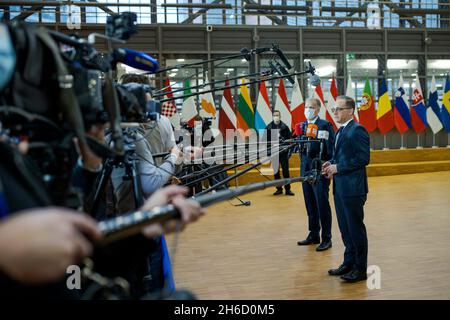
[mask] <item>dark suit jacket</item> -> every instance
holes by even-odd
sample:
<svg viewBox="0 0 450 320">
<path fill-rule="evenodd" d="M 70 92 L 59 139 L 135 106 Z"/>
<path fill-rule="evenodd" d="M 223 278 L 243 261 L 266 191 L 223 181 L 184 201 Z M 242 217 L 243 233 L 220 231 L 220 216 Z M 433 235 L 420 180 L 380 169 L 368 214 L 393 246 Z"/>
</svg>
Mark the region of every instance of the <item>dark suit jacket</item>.
<svg viewBox="0 0 450 320">
<path fill-rule="evenodd" d="M 366 129 L 353 120 L 341 131 L 339 135 L 333 158 L 331 164 L 337 164 L 337 173 L 333 179 L 333 194 L 337 193 L 342 196 L 360 196 L 368 194 L 368 188 L 366 168 L 370 161 L 370 138 Z"/>
<path fill-rule="evenodd" d="M 329 139 L 325 142 L 325 146 L 322 153 L 322 160 L 327 161 L 332 159 L 334 151 L 335 135 L 332 124 L 326 120 L 318 118 L 314 123 L 318 126 L 318 130 L 325 130 L 329 132 Z M 304 176 L 307 171 L 311 170 L 311 163 L 313 159 L 319 157 L 320 149 L 320 143 L 316 142 L 317 143 L 310 143 L 309 152 L 308 154 L 307 151 L 306 145 L 300 150 L 301 158 L 301 175 Z M 306 132 L 308 122 L 306 121 L 301 123 L 302 132 Z"/>
</svg>

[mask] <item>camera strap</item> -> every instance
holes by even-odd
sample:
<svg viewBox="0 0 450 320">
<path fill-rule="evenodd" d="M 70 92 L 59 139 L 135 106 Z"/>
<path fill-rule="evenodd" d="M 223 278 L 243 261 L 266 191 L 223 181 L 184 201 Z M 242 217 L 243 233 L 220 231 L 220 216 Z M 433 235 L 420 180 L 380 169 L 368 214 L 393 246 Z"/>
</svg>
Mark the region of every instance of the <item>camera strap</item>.
<svg viewBox="0 0 450 320">
<path fill-rule="evenodd" d="M 80 142 L 86 145 L 87 144 L 85 134 L 85 130 L 80 108 L 73 89 L 73 76 L 68 71 L 61 56 L 60 51 L 55 42 L 45 28 L 39 28 L 35 31 L 37 36 L 47 47 L 52 53 L 57 74 L 57 79 L 59 86 L 59 105 L 70 124 Z"/>
</svg>

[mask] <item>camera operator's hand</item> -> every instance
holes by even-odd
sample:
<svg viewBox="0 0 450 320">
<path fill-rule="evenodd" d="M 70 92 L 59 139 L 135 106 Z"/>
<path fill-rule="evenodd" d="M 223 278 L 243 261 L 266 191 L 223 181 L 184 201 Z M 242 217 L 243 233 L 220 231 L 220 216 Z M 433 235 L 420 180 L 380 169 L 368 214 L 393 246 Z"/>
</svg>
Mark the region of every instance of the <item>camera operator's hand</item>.
<svg viewBox="0 0 450 320">
<path fill-rule="evenodd" d="M 181 220 L 177 220 L 169 221 L 163 224 L 154 224 L 144 229 L 143 232 L 147 237 L 152 237 L 160 235 L 163 233 L 168 233 L 176 230 L 182 229 L 186 224 L 197 220 L 197 219 L 206 212 L 199 204 L 199 203 L 193 200 L 187 199 L 185 197 L 188 192 L 188 188 L 179 186 L 172 185 L 159 190 L 150 197 L 142 207 L 143 210 L 149 210 L 157 206 L 162 206 L 171 203 L 177 207 L 181 214 Z"/>
<path fill-rule="evenodd" d="M 89 147 L 87 144 L 82 143 L 76 139 L 74 140 L 78 152 L 81 157 L 81 160 L 84 168 L 91 171 L 97 171 L 101 168 L 102 164 L 102 158 L 97 156 Z M 90 130 L 85 134 L 96 140 L 103 145 L 105 142 L 105 137 L 104 132 L 105 126 L 100 124 L 96 125 L 93 125 Z"/>
<path fill-rule="evenodd" d="M 16 214 L 0 222 L 0 269 L 17 281 L 28 284 L 38 284 L 56 281 L 64 275 L 68 266 L 80 262 L 85 257 L 92 253 L 91 241 L 97 240 L 101 235 L 93 219 L 77 212 L 63 208 L 50 207 L 46 208 L 27 210 Z"/>
<path fill-rule="evenodd" d="M 176 156 L 176 162 L 177 164 L 181 161 L 178 160 L 182 159 L 183 155 L 183 153 L 177 145 L 176 145 L 171 148 L 170 153 Z"/>
</svg>

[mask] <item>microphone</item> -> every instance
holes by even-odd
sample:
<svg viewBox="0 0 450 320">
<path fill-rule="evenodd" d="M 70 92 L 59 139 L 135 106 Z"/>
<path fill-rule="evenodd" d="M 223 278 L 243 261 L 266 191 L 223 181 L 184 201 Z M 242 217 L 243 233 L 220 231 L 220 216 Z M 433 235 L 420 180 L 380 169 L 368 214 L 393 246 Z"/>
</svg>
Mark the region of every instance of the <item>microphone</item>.
<svg viewBox="0 0 450 320">
<path fill-rule="evenodd" d="M 159 66 L 159 62 L 154 58 L 142 52 L 137 51 L 129 49 L 122 48 L 118 48 L 113 50 L 113 57 L 115 61 L 123 63 L 131 67 L 145 71 L 149 72 L 154 73 L 158 70 Z"/>
<path fill-rule="evenodd" d="M 307 140 L 314 139 L 317 137 L 318 127 L 316 124 L 311 123 L 309 124 L 308 125 L 306 131 L 306 137 L 309 139 Z M 307 154 L 309 157 L 310 149 L 311 149 L 310 142 L 308 142 L 307 145 Z"/>
<path fill-rule="evenodd" d="M 320 83 L 321 81 L 319 76 L 315 74 L 314 74 L 310 76 L 310 81 L 312 86 L 316 87 L 316 86 L 320 85 Z"/>
<path fill-rule="evenodd" d="M 312 66 L 310 61 L 308 61 L 308 69 L 310 73 L 310 81 L 312 86 L 316 86 L 320 85 L 320 78 L 319 76 L 315 74 L 315 68 Z"/>
<path fill-rule="evenodd" d="M 306 131 L 306 136 L 307 138 L 311 138 L 315 139 L 317 137 L 318 131 L 318 126 L 315 124 L 311 123 L 309 124 L 308 125 Z"/>
<path fill-rule="evenodd" d="M 322 160 L 322 156 L 325 143 L 325 141 L 328 141 L 329 137 L 329 132 L 325 130 L 319 130 L 317 136 L 317 138 L 321 140 L 320 144 L 320 148 L 319 159 Z"/>
<path fill-rule="evenodd" d="M 288 70 L 292 69 L 292 65 L 289 62 L 287 58 L 277 44 L 272 44 L 272 50 L 276 52 L 279 58 L 281 59 Z"/>
<path fill-rule="evenodd" d="M 303 130 L 301 124 L 302 123 L 299 123 L 295 125 L 294 130 L 294 134 L 299 137 L 303 135 Z"/>
</svg>

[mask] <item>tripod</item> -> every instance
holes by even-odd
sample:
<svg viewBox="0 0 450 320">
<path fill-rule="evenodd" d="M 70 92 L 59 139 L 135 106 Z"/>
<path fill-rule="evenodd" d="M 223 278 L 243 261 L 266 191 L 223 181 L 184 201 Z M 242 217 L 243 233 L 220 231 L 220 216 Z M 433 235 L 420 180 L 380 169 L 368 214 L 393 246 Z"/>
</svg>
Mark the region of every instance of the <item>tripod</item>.
<svg viewBox="0 0 450 320">
<path fill-rule="evenodd" d="M 93 213 L 97 212 L 100 204 L 102 194 L 104 194 L 109 179 L 114 168 L 125 167 L 125 173 L 124 180 L 131 180 L 132 184 L 133 197 L 135 205 L 135 209 L 141 207 L 143 203 L 143 198 L 141 182 L 138 176 L 138 165 L 139 161 L 133 149 L 126 149 L 124 155 L 106 159 L 100 175 L 99 182 L 94 194 L 93 201 L 91 208 L 91 212 Z"/>
</svg>

